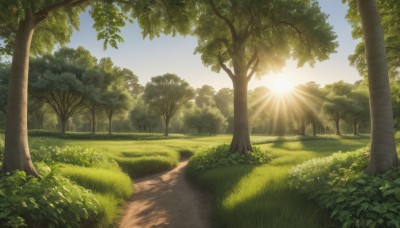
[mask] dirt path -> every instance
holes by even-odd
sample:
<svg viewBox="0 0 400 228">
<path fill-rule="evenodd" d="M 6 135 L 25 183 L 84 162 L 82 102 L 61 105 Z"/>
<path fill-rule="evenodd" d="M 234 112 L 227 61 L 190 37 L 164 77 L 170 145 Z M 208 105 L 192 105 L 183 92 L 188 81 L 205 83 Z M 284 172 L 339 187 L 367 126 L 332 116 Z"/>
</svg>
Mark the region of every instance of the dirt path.
<svg viewBox="0 0 400 228">
<path fill-rule="evenodd" d="M 126 228 L 141 227 L 139 228 L 156 227 L 187 228 L 204 228 L 211 227 L 208 218 L 208 214 L 210 210 L 210 206 L 209 199 L 203 194 L 194 189 L 185 179 L 183 171 L 188 161 L 180 163 L 178 167 L 170 171 L 134 180 L 134 194 L 130 201 L 126 207 L 125 212 L 120 223 L 120 228 Z"/>
</svg>

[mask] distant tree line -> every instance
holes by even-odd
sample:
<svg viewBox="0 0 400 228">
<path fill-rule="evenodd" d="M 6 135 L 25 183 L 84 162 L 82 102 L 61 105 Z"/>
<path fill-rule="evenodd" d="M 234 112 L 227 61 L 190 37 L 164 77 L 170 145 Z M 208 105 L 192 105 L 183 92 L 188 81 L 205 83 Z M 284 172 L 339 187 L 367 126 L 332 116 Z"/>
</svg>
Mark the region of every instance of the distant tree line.
<svg viewBox="0 0 400 228">
<path fill-rule="evenodd" d="M 74 48 L 62 48 L 52 54 L 32 58 L 29 74 L 29 95 L 28 110 L 29 128 L 68 131 L 91 132 L 103 131 L 114 132 L 163 132 L 167 136 L 169 132 L 180 133 L 205 134 L 233 133 L 233 89 L 223 88 L 217 91 L 207 84 L 195 90 L 184 80 L 173 74 L 166 74 L 154 77 L 145 87 L 138 83 L 138 78 L 132 71 L 115 66 L 110 57 L 98 60 L 82 47 Z M 368 94 L 366 82 L 361 81 L 351 84 L 341 81 L 322 87 L 314 82 L 299 85 L 284 98 L 275 96 L 267 87 L 260 87 L 248 91 L 249 103 L 248 109 L 250 130 L 252 134 L 284 135 L 308 135 L 354 133 L 352 134 L 369 133 L 370 129 Z M 6 113 L 7 89 L 10 67 L 8 63 L 0 63 L 0 119 L 3 125 Z M 395 107 L 399 107 L 400 87 L 396 84 L 392 84 L 392 99 Z M 400 111 L 394 108 L 395 128 L 400 128 Z"/>
</svg>

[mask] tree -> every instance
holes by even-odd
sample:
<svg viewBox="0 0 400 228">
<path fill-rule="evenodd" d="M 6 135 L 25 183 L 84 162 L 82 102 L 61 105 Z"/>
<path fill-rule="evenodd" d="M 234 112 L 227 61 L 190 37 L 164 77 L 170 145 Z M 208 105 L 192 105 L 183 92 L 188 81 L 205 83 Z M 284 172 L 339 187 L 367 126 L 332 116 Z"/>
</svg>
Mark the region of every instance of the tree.
<svg viewBox="0 0 400 228">
<path fill-rule="evenodd" d="M 32 62 L 32 67 L 31 76 L 32 82 L 30 85 L 32 95 L 38 99 L 41 99 L 48 103 L 57 115 L 60 121 L 61 127 L 61 133 L 65 133 L 68 120 L 75 112 L 83 106 L 84 102 L 84 87 L 80 79 L 84 73 L 82 69 L 77 68 L 73 65 L 63 62 L 62 58 L 57 59 L 51 56 L 47 56 L 46 58 L 37 60 Z M 44 71 L 37 70 L 39 68 L 48 69 Z M 39 65 L 44 64 L 44 66 L 33 66 L 37 64 Z"/>
<path fill-rule="evenodd" d="M 298 60 L 299 66 L 309 61 L 312 65 L 316 59 L 321 60 L 328 58 L 328 54 L 334 51 L 336 45 L 332 27 L 326 22 L 327 16 L 321 12 L 317 2 L 313 0 L 307 1 L 262 1 L 246 0 L 242 1 L 228 0 L 215 1 L 211 0 L 191 1 L 180 1 L 181 7 L 180 12 L 184 12 L 183 16 L 191 15 L 189 19 L 185 17 L 180 20 L 163 20 L 170 15 L 158 11 L 152 10 L 154 2 L 138 1 L 136 7 L 143 10 L 138 10 L 135 16 L 139 18 L 138 22 L 144 28 L 143 34 L 151 37 L 162 32 L 173 33 L 177 30 L 171 30 L 171 25 L 179 24 L 182 31 L 193 29 L 193 33 L 198 39 L 197 53 L 200 53 L 204 64 L 217 72 L 224 70 L 232 80 L 234 92 L 234 131 L 230 151 L 245 154 L 252 149 L 249 136 L 247 106 L 247 84 L 255 74 L 261 75 L 268 71 L 276 70 L 283 66 L 286 59 L 292 57 Z"/>
<path fill-rule="evenodd" d="M 144 101 L 155 111 L 161 115 L 165 123 L 165 136 L 168 136 L 168 130 L 169 124 L 171 119 L 178 109 L 195 97 L 194 91 L 186 81 L 180 78 L 177 75 L 168 73 L 163 75 L 151 78 L 151 82 L 146 84 L 143 96 Z"/>
<path fill-rule="evenodd" d="M 104 73 L 103 73 L 98 70 L 91 70 L 89 69 L 84 72 L 82 76 L 82 81 L 84 89 L 84 94 L 86 102 L 85 107 L 86 105 L 88 109 L 91 114 L 92 126 L 92 134 L 96 133 L 96 123 L 97 125 L 96 117 L 96 113 L 102 103 L 103 95 L 105 91 Z"/>
<path fill-rule="evenodd" d="M 309 82 L 303 85 L 298 86 L 293 94 L 293 100 L 295 103 L 295 112 L 301 113 L 302 120 L 300 132 L 301 135 L 305 135 L 305 123 L 311 123 L 313 136 L 317 136 L 317 127 L 320 122 L 319 116 L 323 101 L 325 96 L 321 90 L 319 85 L 314 82 Z"/>
<path fill-rule="evenodd" d="M 369 101 L 368 92 L 364 90 L 355 90 L 350 93 L 348 97 L 351 101 L 352 105 L 349 107 L 349 111 L 347 117 L 351 123 L 353 127 L 353 135 L 358 135 L 358 129 L 361 122 L 365 122 L 369 120 Z"/>
<path fill-rule="evenodd" d="M 196 102 L 197 107 L 201 108 L 202 107 L 215 106 L 214 95 L 215 95 L 215 91 L 213 87 L 208 85 L 204 85 L 200 88 L 195 90 L 197 95 L 195 99 L 195 104 Z"/>
<path fill-rule="evenodd" d="M 137 103 L 137 104 L 133 110 L 131 112 L 130 118 L 132 122 L 136 129 L 142 132 L 147 132 L 152 133 L 158 126 L 162 125 L 162 121 L 160 115 L 150 110 L 146 104 L 141 100 L 140 99 Z"/>
<path fill-rule="evenodd" d="M 231 1 L 227 0 L 221 1 L 207 0 L 209 1 L 200 1 L 202 9 L 194 33 L 198 38 L 198 46 L 195 51 L 200 53 L 204 64 L 215 71 L 224 70 L 232 80 L 234 93 L 234 130 L 230 150 L 244 154 L 252 150 L 249 136 L 247 106 L 247 84 L 255 74 L 262 75 L 266 72 L 281 68 L 287 58 L 292 57 L 298 60 L 298 64 L 302 65 L 306 62 L 314 63 L 315 59 L 324 60 L 336 48 L 335 36 L 326 21 L 327 16 L 321 12 L 316 1 L 292 1 L 288 2 L 276 1 Z"/>
<path fill-rule="evenodd" d="M 400 5 L 394 0 L 377 1 L 377 3 L 381 18 L 381 25 L 384 35 L 384 39 L 387 57 L 387 64 L 389 72 L 390 77 L 394 79 L 399 76 L 400 58 L 399 56 L 400 52 L 400 16 L 398 12 L 400 11 Z M 361 75 L 367 76 L 367 65 L 365 56 L 364 39 L 361 39 L 355 49 L 353 54 L 349 57 L 351 64 L 357 68 Z M 347 14 L 347 18 L 353 28 L 353 37 L 357 39 L 362 38 L 363 34 L 363 29 L 361 28 L 360 17 L 358 11 L 358 7 L 356 6 L 356 2 L 353 2 Z"/>
<path fill-rule="evenodd" d="M 226 88 L 222 88 L 216 93 L 214 97 L 215 103 L 217 107 L 226 118 L 227 116 L 227 118 L 232 115 L 233 111 L 233 93 L 232 89 Z"/>
<path fill-rule="evenodd" d="M 369 163 L 365 171 L 372 176 L 383 172 L 393 167 L 398 165 L 398 158 L 394 138 L 393 113 L 390 90 L 385 47 L 384 39 L 379 12 L 375 0 L 357 0 L 358 10 L 360 14 L 361 23 L 363 30 L 363 36 L 365 44 L 366 61 L 368 72 L 368 80 L 370 99 L 371 127 L 371 150 Z"/>
<path fill-rule="evenodd" d="M 131 96 L 127 91 L 115 89 L 116 90 L 107 91 L 103 96 L 103 106 L 108 118 L 109 122 L 109 124 L 108 131 L 110 135 L 112 132 L 112 119 L 115 114 L 127 113 L 126 112 L 130 109 L 132 101 L 132 97 Z"/>
<path fill-rule="evenodd" d="M 221 113 L 218 108 L 208 106 L 204 106 L 201 108 L 197 108 L 192 112 L 186 113 L 184 119 L 184 123 L 187 128 L 191 128 L 196 129 L 197 133 L 201 133 L 206 132 L 211 135 L 211 134 L 220 132 L 224 131 L 227 125 L 225 117 Z"/>
<path fill-rule="evenodd" d="M 8 0 L 0 2 L 0 39 L 4 42 L 0 49 L 1 54 L 12 54 L 11 75 L 9 83 L 9 90 L 5 134 L 5 148 L 3 165 L 1 169 L 4 172 L 16 170 L 24 170 L 28 175 L 39 176 L 31 161 L 28 143 L 27 124 L 27 98 L 29 58 L 30 54 L 43 53 L 52 49 L 57 42 L 63 44 L 68 42 L 74 28 L 78 28 L 80 12 L 83 10 L 87 2 L 92 2 L 91 8 L 90 12 L 95 21 L 94 26 L 98 32 L 98 39 L 104 39 L 105 46 L 110 45 L 116 47 L 117 41 L 123 41 L 119 34 L 119 28 L 125 25 L 127 6 L 123 9 L 111 1 L 69 0 L 53 0 L 31 1 Z"/>
<path fill-rule="evenodd" d="M 340 128 L 340 121 L 344 119 L 349 113 L 351 108 L 354 104 L 353 105 L 354 101 L 349 98 L 353 85 L 342 81 L 338 81 L 340 82 L 333 83 L 329 85 L 326 85 L 325 89 L 327 92 L 324 103 L 322 104 L 322 108 L 324 112 L 330 119 L 334 121 L 336 131 L 335 134 L 337 135 L 341 135 Z"/>
</svg>

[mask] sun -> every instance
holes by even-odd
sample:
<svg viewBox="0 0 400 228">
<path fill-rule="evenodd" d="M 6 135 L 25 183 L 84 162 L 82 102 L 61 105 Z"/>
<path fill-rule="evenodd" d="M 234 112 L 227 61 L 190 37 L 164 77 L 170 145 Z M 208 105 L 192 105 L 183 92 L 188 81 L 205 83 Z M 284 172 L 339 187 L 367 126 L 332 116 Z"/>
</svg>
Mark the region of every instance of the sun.
<svg viewBox="0 0 400 228">
<path fill-rule="evenodd" d="M 291 80 L 287 77 L 283 76 L 279 76 L 274 79 L 273 80 L 270 85 L 269 88 L 274 95 L 279 97 L 283 97 L 289 95 L 293 90 L 295 86 Z"/>
</svg>

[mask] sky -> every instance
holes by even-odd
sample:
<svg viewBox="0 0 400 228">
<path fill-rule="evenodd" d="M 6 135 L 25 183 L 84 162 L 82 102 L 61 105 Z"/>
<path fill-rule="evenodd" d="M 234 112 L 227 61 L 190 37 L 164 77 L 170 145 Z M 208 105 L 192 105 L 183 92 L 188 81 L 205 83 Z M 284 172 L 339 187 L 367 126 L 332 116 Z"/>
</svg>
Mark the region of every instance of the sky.
<svg viewBox="0 0 400 228">
<path fill-rule="evenodd" d="M 105 57 L 111 57 L 115 65 L 132 70 L 139 78 L 139 83 L 143 85 L 150 81 L 150 77 L 161 75 L 167 73 L 174 73 L 188 82 L 195 88 L 199 88 L 205 84 L 213 86 L 217 90 L 225 87 L 232 88 L 232 83 L 225 72 L 216 73 L 203 65 L 199 54 L 194 55 L 194 50 L 197 45 L 197 38 L 190 36 L 178 36 L 174 37 L 168 36 L 161 36 L 152 40 L 142 37 L 140 28 L 135 24 L 128 24 L 122 30 L 122 36 L 126 42 L 118 44 L 118 49 L 114 49 L 110 47 L 105 51 L 103 49 L 103 42 L 96 39 L 96 32 L 92 27 L 93 21 L 87 13 L 83 13 L 81 17 L 80 29 L 73 34 L 69 47 L 74 47 L 83 46 L 99 59 Z M 253 78 L 249 84 L 249 90 L 261 86 L 269 87 L 277 77 L 285 77 L 289 79 L 292 84 L 299 84 L 314 81 L 323 86 L 341 80 L 351 83 L 361 79 L 356 69 L 349 65 L 348 56 L 353 53 L 357 41 L 352 39 L 351 34 L 351 28 L 345 19 L 345 15 L 347 10 L 347 5 L 343 5 L 340 0 L 319 0 L 322 11 L 329 15 L 328 21 L 334 28 L 339 46 L 334 54 L 331 54 L 329 59 L 322 62 L 317 62 L 312 69 L 307 65 L 301 68 L 297 68 L 296 62 L 288 60 L 285 67 L 279 72 L 266 75 L 259 79 Z"/>
</svg>

